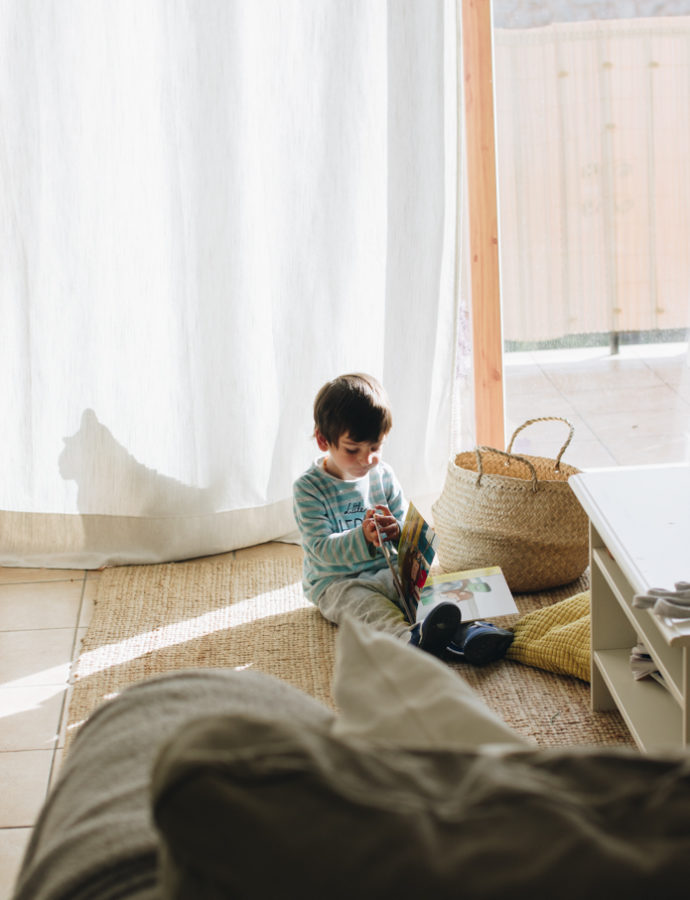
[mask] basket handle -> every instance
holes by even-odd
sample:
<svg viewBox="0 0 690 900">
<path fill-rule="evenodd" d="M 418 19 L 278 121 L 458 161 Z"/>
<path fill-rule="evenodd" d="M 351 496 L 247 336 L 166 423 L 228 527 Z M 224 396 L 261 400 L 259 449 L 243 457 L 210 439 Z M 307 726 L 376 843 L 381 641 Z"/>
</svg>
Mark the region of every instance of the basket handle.
<svg viewBox="0 0 690 900">
<path fill-rule="evenodd" d="M 548 421 L 560 421 L 566 424 L 569 428 L 569 434 L 562 446 L 555 460 L 554 470 L 558 473 L 562 456 L 572 440 L 574 433 L 574 426 L 566 419 L 562 417 L 552 416 L 547 416 L 528 420 L 525 422 L 514 431 L 507 448 L 507 453 L 511 453 L 512 447 L 516 437 L 520 432 L 528 426 L 539 422 Z"/>
<path fill-rule="evenodd" d="M 478 474 L 476 485 L 480 486 L 482 475 L 483 477 L 483 469 L 481 452 L 491 452 L 503 456 L 507 458 L 506 466 L 513 460 L 524 463 L 530 470 L 532 478 L 532 492 L 538 491 L 538 480 L 536 470 L 532 463 L 524 457 L 490 447 L 486 446 L 477 446 L 475 451 L 477 456 Z"/>
</svg>

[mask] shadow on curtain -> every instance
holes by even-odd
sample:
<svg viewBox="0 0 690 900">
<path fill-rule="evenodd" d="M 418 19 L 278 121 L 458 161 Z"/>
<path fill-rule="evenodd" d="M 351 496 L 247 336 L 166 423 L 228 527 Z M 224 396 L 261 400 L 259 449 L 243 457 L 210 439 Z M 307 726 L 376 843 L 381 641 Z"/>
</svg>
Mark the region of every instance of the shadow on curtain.
<svg viewBox="0 0 690 900">
<path fill-rule="evenodd" d="M 408 494 L 422 506 L 440 492 L 453 439 L 457 394 L 458 101 L 457 12 L 456 2 L 306 2 L 295 0 L 168 2 L 7 0 L 0 10 L 0 107 L 3 111 L 3 141 L 0 156 L 0 313 L 3 324 L 0 411 L 5 426 L 0 491 L 0 565 L 92 567 L 122 563 L 150 563 L 213 554 L 292 534 L 292 483 L 314 456 L 311 415 L 312 400 L 322 383 L 343 371 L 370 371 L 388 387 L 395 421 L 386 452 Z"/>
</svg>

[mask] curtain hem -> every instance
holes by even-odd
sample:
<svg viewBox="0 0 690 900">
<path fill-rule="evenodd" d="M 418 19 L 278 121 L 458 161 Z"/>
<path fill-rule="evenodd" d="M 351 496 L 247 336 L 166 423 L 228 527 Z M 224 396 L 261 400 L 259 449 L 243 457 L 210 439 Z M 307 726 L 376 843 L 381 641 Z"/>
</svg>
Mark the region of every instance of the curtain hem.
<svg viewBox="0 0 690 900">
<path fill-rule="evenodd" d="M 262 507 L 229 511 L 197 516 L 161 517 L 142 517 L 78 514 L 33 513 L 0 511 L 0 565 L 10 567 L 99 569 L 105 566 L 151 564 L 183 560 L 218 554 L 274 540 L 293 541 L 295 528 L 291 498 Z"/>
</svg>

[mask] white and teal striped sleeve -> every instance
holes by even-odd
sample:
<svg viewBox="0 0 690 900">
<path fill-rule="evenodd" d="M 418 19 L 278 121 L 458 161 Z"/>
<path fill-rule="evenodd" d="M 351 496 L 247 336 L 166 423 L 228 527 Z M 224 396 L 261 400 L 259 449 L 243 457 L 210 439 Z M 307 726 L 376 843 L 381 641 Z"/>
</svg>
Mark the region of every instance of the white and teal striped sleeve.
<svg viewBox="0 0 690 900">
<path fill-rule="evenodd" d="M 305 551 L 317 566 L 334 573 L 345 574 L 351 573 L 357 564 L 371 560 L 370 544 L 365 538 L 361 524 L 369 501 L 358 488 L 359 482 L 339 481 L 321 473 L 313 467 L 294 484 L 294 511 Z"/>
</svg>

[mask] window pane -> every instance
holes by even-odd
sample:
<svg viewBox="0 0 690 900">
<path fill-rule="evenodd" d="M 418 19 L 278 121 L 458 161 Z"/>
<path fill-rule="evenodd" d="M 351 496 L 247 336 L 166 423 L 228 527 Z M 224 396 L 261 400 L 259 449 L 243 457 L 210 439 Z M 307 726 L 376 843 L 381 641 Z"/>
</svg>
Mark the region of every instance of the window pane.
<svg viewBox="0 0 690 900">
<path fill-rule="evenodd" d="M 690 461 L 690 373 L 688 349 L 690 318 L 690 95 L 690 3 L 545 3 L 493 0 L 495 86 L 507 437 L 524 421 L 545 416 L 563 416 L 575 425 L 575 435 L 564 459 L 579 468 Z M 565 429 L 561 422 L 527 428 L 516 441 L 516 450 L 553 456 Z"/>
</svg>

